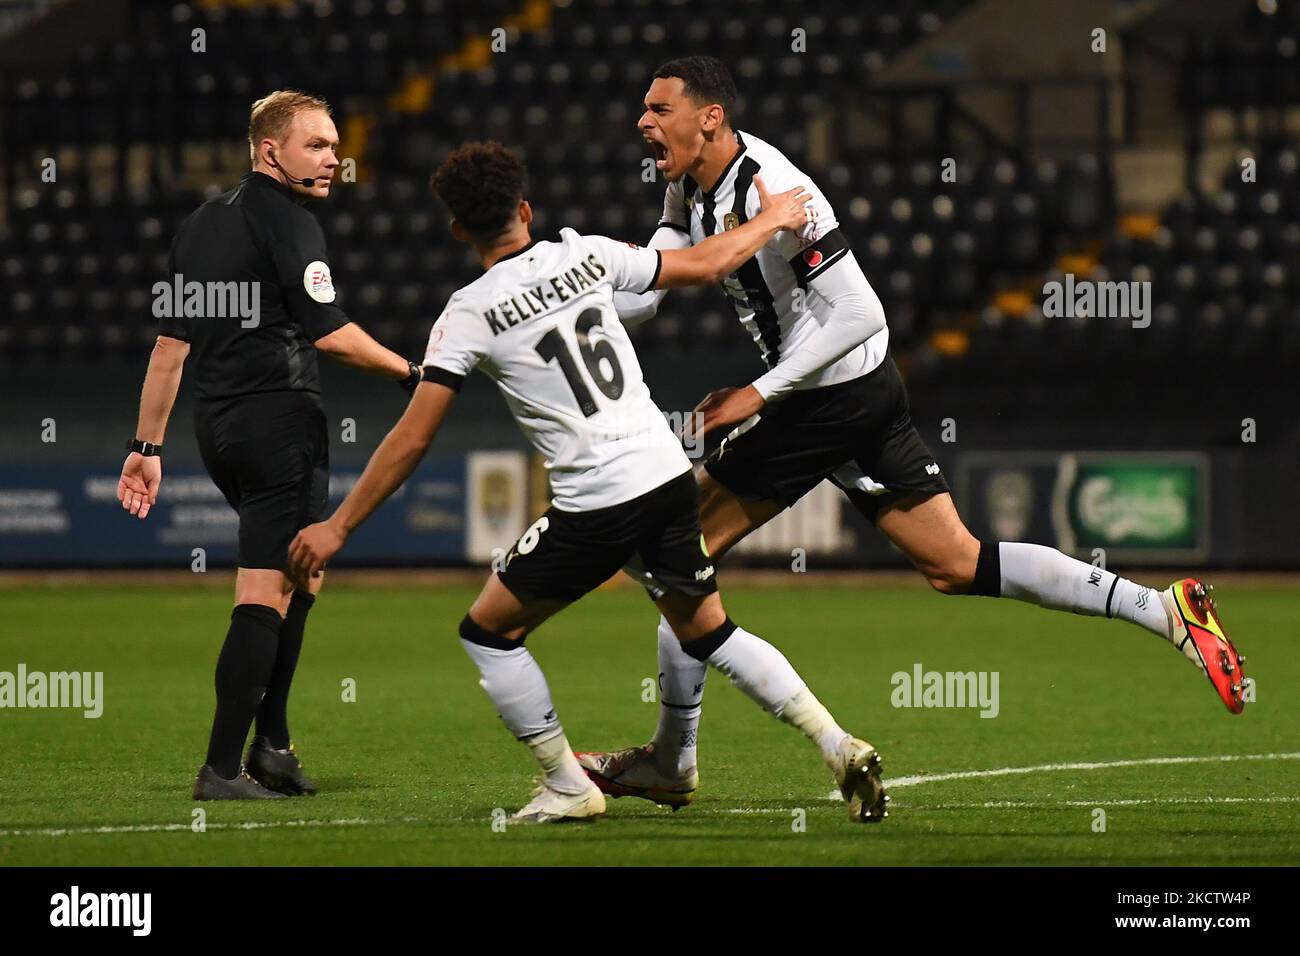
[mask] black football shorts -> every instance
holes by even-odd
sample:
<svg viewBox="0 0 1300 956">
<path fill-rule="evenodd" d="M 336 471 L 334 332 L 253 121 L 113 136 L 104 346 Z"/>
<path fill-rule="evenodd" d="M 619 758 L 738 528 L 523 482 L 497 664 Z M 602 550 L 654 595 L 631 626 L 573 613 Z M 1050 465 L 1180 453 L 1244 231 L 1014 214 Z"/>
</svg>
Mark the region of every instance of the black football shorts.
<svg viewBox="0 0 1300 956">
<path fill-rule="evenodd" d="M 713 563 L 706 549 L 699 521 L 699 490 L 691 470 L 632 500 L 601 509 L 582 512 L 563 511 L 552 506 L 519 538 L 506 557 L 506 568 L 498 573 L 503 584 L 520 599 L 574 602 L 618 573 L 633 557 L 638 555 L 657 583 L 668 590 L 694 596 L 706 596 L 717 590 Z"/>
<path fill-rule="evenodd" d="M 200 453 L 209 475 L 239 516 L 238 567 L 254 569 L 288 570 L 288 547 L 299 530 L 326 517 L 329 475 L 328 442 L 325 415 L 316 397 L 306 392 L 285 390 L 195 403 L 195 423 Z"/>
<path fill-rule="evenodd" d="M 750 500 L 773 500 L 788 508 L 825 478 L 839 486 L 858 510 L 874 523 L 882 506 L 910 492 L 949 492 L 949 486 L 934 458 L 911 421 L 906 391 L 891 356 L 887 355 L 883 363 L 871 372 L 854 380 L 788 394 L 763 410 L 756 424 L 734 430 L 705 462 L 707 473 L 738 497 Z"/>
</svg>

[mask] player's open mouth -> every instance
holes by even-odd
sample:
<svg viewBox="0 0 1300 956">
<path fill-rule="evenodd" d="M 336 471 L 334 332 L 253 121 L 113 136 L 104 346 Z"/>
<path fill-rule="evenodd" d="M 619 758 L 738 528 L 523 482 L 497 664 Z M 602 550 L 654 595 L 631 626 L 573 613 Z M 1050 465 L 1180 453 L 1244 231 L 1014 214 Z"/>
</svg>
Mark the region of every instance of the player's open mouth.
<svg viewBox="0 0 1300 956">
<path fill-rule="evenodd" d="M 668 157 L 669 153 L 666 146 L 656 141 L 651 140 L 650 143 L 656 160 L 655 165 L 658 170 L 665 170 L 668 166 Z"/>
</svg>

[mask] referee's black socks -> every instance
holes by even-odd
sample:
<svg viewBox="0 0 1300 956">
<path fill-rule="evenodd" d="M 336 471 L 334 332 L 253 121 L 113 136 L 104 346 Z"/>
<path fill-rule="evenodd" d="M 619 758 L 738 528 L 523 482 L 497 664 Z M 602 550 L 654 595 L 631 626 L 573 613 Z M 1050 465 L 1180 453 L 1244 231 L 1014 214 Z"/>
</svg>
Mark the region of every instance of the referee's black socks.
<svg viewBox="0 0 1300 956">
<path fill-rule="evenodd" d="M 256 715 L 256 733 L 269 739 L 271 747 L 286 750 L 291 742 L 287 720 L 287 702 L 293 677 L 302 647 L 307 616 L 315 602 L 315 596 L 303 590 L 295 590 L 279 632 L 279 643 L 271 679 Z"/>
<path fill-rule="evenodd" d="M 227 636 L 217 663 L 215 681 L 217 704 L 206 761 L 221 778 L 232 779 L 239 773 L 244 742 L 275 668 L 282 621 L 278 611 L 265 605 L 243 604 L 234 607 Z"/>
</svg>

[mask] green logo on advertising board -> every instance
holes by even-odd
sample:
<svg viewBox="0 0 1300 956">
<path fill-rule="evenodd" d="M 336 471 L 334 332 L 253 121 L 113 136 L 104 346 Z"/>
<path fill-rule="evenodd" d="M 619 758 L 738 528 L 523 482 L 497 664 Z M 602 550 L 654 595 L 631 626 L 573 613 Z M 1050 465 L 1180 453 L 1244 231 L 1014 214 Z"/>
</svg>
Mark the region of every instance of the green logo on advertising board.
<svg viewBox="0 0 1300 956">
<path fill-rule="evenodd" d="M 1063 490 L 1067 495 L 1068 522 L 1076 548 L 1108 547 L 1142 549 L 1196 549 L 1201 542 L 1201 520 L 1202 470 L 1196 462 L 1131 459 L 1118 458 L 1076 462 L 1063 468 Z"/>
</svg>

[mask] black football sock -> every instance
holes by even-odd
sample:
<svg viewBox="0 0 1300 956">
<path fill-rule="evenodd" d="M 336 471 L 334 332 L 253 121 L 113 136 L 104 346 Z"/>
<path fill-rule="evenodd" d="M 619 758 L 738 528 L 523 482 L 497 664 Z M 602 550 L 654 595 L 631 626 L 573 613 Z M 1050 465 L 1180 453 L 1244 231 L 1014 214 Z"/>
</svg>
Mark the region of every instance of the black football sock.
<svg viewBox="0 0 1300 956">
<path fill-rule="evenodd" d="M 291 685 L 302 647 L 307 616 L 315 602 L 315 597 L 306 591 L 295 590 L 279 632 L 279 644 L 271 679 L 256 715 L 256 734 L 267 737 L 274 749 L 285 749 L 289 747 L 290 737 L 287 721 L 287 703 Z"/>
<path fill-rule="evenodd" d="M 274 608 L 256 604 L 242 604 L 234 608 L 228 633 L 217 663 L 215 681 L 217 702 L 206 762 L 224 779 L 233 779 L 239 771 L 244 743 L 275 664 L 282 618 Z"/>
</svg>

